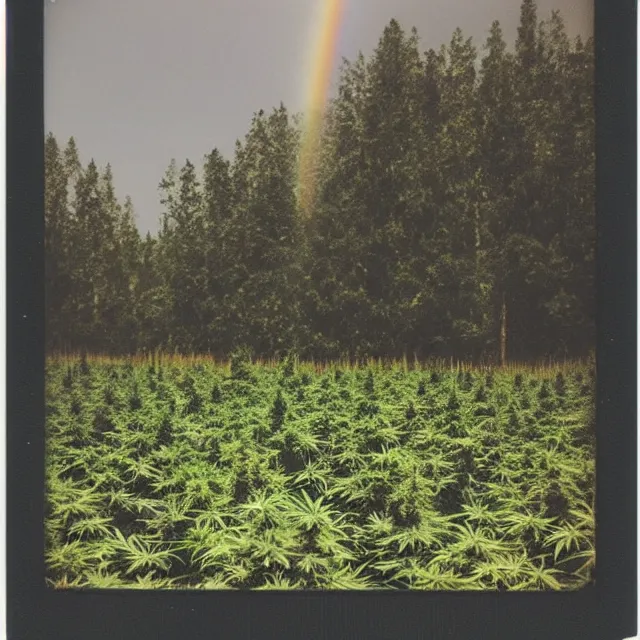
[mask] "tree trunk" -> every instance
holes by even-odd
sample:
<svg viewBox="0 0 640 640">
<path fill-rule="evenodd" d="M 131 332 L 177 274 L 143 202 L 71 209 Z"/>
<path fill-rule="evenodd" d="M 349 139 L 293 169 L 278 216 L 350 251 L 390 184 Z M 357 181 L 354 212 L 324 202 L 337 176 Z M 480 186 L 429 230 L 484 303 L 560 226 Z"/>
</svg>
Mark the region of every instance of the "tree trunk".
<svg viewBox="0 0 640 640">
<path fill-rule="evenodd" d="M 507 354 L 507 309 L 505 295 L 503 292 L 502 303 L 501 315 L 500 334 L 500 362 L 503 367 L 506 364 Z"/>
</svg>

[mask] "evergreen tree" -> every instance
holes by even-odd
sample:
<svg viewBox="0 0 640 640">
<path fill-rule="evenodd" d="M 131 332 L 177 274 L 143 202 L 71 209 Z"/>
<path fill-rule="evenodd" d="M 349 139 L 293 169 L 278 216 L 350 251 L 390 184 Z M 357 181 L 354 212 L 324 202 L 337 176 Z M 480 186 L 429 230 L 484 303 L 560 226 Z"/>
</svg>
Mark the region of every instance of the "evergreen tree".
<svg viewBox="0 0 640 640">
<path fill-rule="evenodd" d="M 486 54 L 481 63 L 481 76 L 478 90 L 481 149 L 479 166 L 481 187 L 478 196 L 478 204 L 486 231 L 485 245 L 481 246 L 480 259 L 485 260 L 490 274 L 487 289 L 491 297 L 492 309 L 489 315 L 485 342 L 488 349 L 495 351 L 500 350 L 500 357 L 503 361 L 507 355 L 507 296 L 505 279 L 510 267 L 505 250 L 512 233 L 517 231 L 516 185 L 519 178 L 526 169 L 522 162 L 520 145 L 523 137 L 523 128 L 513 101 L 513 92 L 516 73 L 515 58 L 508 52 L 500 24 L 496 21 L 492 26 L 485 46 Z"/>
<path fill-rule="evenodd" d="M 118 302 L 120 306 L 119 317 L 119 335 L 118 342 L 114 346 L 117 351 L 125 350 L 129 354 L 142 346 L 139 341 L 136 308 L 138 304 L 137 296 L 139 289 L 138 279 L 139 279 L 141 252 L 141 242 L 140 235 L 135 223 L 135 214 L 131 198 L 127 196 L 116 221 L 117 262 L 118 286 L 115 293 L 118 297 Z"/>
<path fill-rule="evenodd" d="M 367 242 L 361 259 L 365 272 L 365 291 L 369 302 L 368 341 L 374 354 L 394 353 L 400 355 L 413 346 L 412 315 L 407 312 L 407 305 L 417 294 L 415 266 L 413 258 L 427 201 L 421 168 L 426 164 L 423 124 L 421 120 L 422 102 L 421 90 L 424 73 L 416 29 L 407 35 L 394 19 L 386 28 L 369 65 L 364 116 L 364 140 L 365 156 L 369 159 L 364 176 L 366 182 L 365 201 L 366 217 L 364 221 Z"/>
<path fill-rule="evenodd" d="M 526 82 L 530 81 L 530 76 L 533 72 L 536 62 L 537 43 L 536 35 L 538 22 L 537 5 L 535 0 L 523 0 L 521 4 L 520 13 L 520 23 L 518 27 L 518 34 L 516 42 L 516 52 L 520 70 L 522 71 Z"/>
<path fill-rule="evenodd" d="M 262 110 L 254 116 L 251 128 L 242 144 L 238 143 L 232 171 L 232 177 L 235 194 L 229 241 L 233 250 L 234 267 L 229 283 L 233 294 L 227 307 L 226 326 L 234 329 L 225 346 L 229 348 L 245 345 L 252 346 L 256 355 L 273 354 L 290 347 L 295 340 L 299 325 L 298 294 L 299 282 L 298 257 L 301 241 L 301 224 L 296 195 L 296 165 L 298 134 L 285 107 L 282 105 L 267 117 Z"/>
<path fill-rule="evenodd" d="M 130 277 L 121 252 L 119 233 L 123 212 L 122 208 L 116 197 L 111 167 L 108 165 L 99 179 L 99 188 L 101 231 L 104 235 L 100 241 L 99 250 L 97 243 L 95 258 L 104 261 L 97 270 L 94 287 L 100 287 L 99 291 L 94 289 L 96 297 L 96 331 L 100 333 L 100 341 L 109 352 L 128 351 L 135 349 L 135 345 L 127 331 L 130 326 L 129 317 L 133 303 L 130 297 Z"/>
<path fill-rule="evenodd" d="M 449 347 L 449 351 L 467 357 L 474 355 L 481 349 L 487 321 L 486 266 L 481 259 L 485 245 L 485 230 L 480 208 L 481 193 L 480 142 L 478 119 L 476 70 L 477 52 L 470 39 L 465 39 L 461 30 L 457 29 L 442 56 L 446 62 L 442 75 L 440 101 L 441 127 L 438 136 L 438 166 L 440 181 L 438 230 L 441 237 L 437 247 L 438 256 L 434 265 L 438 285 L 444 293 L 445 302 L 438 305 L 441 321 L 439 336 Z"/>
<path fill-rule="evenodd" d="M 104 265 L 101 260 L 102 242 L 106 239 L 103 230 L 102 206 L 99 189 L 99 172 L 93 159 L 76 182 L 74 205 L 74 219 L 70 234 L 71 242 L 74 247 L 73 270 L 73 284 L 70 300 L 73 311 L 76 345 L 99 351 L 103 348 L 101 330 L 100 313 L 104 299 L 104 279 L 101 272 Z"/>
<path fill-rule="evenodd" d="M 205 276 L 204 307 L 205 325 L 207 329 L 207 348 L 224 355 L 224 346 L 230 328 L 226 325 L 226 308 L 233 293 L 232 281 L 236 258 L 230 240 L 230 234 L 232 230 L 233 194 L 230 169 L 230 163 L 222 157 L 218 150 L 214 149 L 205 159 L 203 175 L 203 194 L 205 241 Z"/>
<path fill-rule="evenodd" d="M 139 245 L 139 257 L 135 291 L 135 304 L 134 313 L 137 335 L 136 343 L 140 349 L 151 350 L 161 347 L 167 347 L 167 338 L 169 331 L 167 310 L 169 301 L 168 290 L 164 283 L 162 276 L 159 241 L 148 233 Z"/>
<path fill-rule="evenodd" d="M 328 115 L 323 148 L 324 153 L 318 188 L 317 202 L 313 217 L 308 223 L 309 251 L 305 269 L 310 285 L 306 292 L 305 307 L 311 330 L 313 350 L 327 358 L 356 353 L 367 348 L 359 333 L 369 319 L 369 303 L 366 293 L 366 268 L 362 262 L 368 230 L 365 201 L 368 184 L 364 179 L 368 161 L 362 140 L 364 125 L 368 71 L 364 56 L 360 54 L 354 63 L 344 60 L 337 98 L 332 105 Z"/>
<path fill-rule="evenodd" d="M 54 136 L 50 132 L 45 141 L 45 297 L 46 341 L 48 349 L 59 350 L 67 347 L 69 329 L 72 325 L 73 319 L 66 314 L 69 310 L 65 303 L 70 294 L 71 284 L 71 273 L 69 235 L 70 225 L 68 203 L 68 179 L 63 155 Z"/>
<path fill-rule="evenodd" d="M 206 290 L 204 221 L 202 195 L 194 165 L 188 159 L 178 174 L 174 161 L 170 166 L 161 185 L 165 208 L 160 246 L 161 257 L 160 266 L 165 287 L 168 335 L 165 346 L 185 352 L 199 351 L 205 349 L 206 329 L 204 309 L 204 298 Z"/>
</svg>

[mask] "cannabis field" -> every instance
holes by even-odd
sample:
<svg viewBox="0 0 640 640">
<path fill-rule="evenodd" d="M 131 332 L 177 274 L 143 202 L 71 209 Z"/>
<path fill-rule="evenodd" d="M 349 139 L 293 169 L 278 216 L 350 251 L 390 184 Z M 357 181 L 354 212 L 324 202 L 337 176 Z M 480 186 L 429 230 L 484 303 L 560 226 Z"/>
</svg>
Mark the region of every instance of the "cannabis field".
<svg viewBox="0 0 640 640">
<path fill-rule="evenodd" d="M 595 485 L 594 372 L 591 364 L 489 369 L 393 362 L 312 364 L 293 360 L 259 364 L 238 356 L 229 363 L 158 355 L 151 357 L 116 360 L 94 357 L 51 357 L 47 364 L 47 433 L 46 560 L 48 585 L 58 588 L 295 589 L 545 590 L 578 588 L 593 580 L 595 559 L 594 490 Z"/>
</svg>

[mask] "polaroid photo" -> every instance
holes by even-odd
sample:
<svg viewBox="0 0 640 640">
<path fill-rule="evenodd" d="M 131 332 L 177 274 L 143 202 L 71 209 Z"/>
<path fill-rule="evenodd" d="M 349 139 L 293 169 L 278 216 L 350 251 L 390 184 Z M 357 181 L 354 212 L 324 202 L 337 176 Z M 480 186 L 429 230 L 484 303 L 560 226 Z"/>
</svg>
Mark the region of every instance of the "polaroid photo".
<svg viewBox="0 0 640 640">
<path fill-rule="evenodd" d="M 10 637 L 159 638 L 215 633 L 222 638 L 606 638 L 620 640 L 635 633 L 635 362 L 635 56 L 633 3 L 584 0 L 269 0 L 23 0 L 8 3 L 8 214 L 8 594 Z"/>
</svg>

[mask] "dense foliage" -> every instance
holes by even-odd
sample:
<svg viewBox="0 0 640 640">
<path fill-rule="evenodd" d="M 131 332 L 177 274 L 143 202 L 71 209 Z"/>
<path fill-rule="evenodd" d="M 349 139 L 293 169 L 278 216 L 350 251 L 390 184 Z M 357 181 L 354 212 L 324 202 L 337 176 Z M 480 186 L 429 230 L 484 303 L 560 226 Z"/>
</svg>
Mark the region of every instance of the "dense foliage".
<svg viewBox="0 0 640 640">
<path fill-rule="evenodd" d="M 49 583 L 58 587 L 305 589 L 360 589 L 373 588 L 533 590 L 578 588 L 594 578 L 594 502 L 593 366 L 580 364 L 543 368 L 461 369 L 394 362 L 316 365 L 288 358 L 279 363 L 251 363 L 241 351 L 227 364 L 165 356 L 120 361 L 96 358 L 51 358 L 47 365 L 47 469 L 46 558 Z"/>
<path fill-rule="evenodd" d="M 314 199 L 301 192 L 310 176 L 297 176 L 302 119 L 290 115 L 283 105 L 270 113 L 258 112 L 230 161 L 213 149 L 200 170 L 188 160 L 181 168 L 173 161 L 161 182 L 161 224 L 157 237 L 139 237 L 131 202 L 117 202 L 110 168 L 101 172 L 93 161 L 82 167 L 74 140 L 62 149 L 52 134 L 46 140 L 46 285 L 48 350 L 128 353 L 159 348 L 174 352 L 209 352 L 224 358 L 242 344 L 261 357 L 275 357 L 293 347 L 304 358 L 326 359 L 347 356 L 502 358 L 529 359 L 545 356 L 584 356 L 594 344 L 593 284 L 595 240 L 594 175 L 593 41 L 569 40 L 559 13 L 539 22 L 533 0 L 525 0 L 514 51 L 507 49 L 499 23 L 493 23 L 481 60 L 474 45 L 457 29 L 448 45 L 422 54 L 416 32 L 405 33 L 395 20 L 387 26 L 372 57 L 345 62 L 336 96 L 328 110 L 319 156 L 305 166 L 318 186 Z"/>
</svg>

